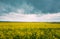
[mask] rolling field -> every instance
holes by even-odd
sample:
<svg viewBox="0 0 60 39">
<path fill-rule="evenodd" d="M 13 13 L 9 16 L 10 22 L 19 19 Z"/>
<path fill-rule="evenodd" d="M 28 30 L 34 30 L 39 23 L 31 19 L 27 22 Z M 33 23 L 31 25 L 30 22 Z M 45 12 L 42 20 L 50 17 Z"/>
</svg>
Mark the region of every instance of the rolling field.
<svg viewBox="0 0 60 39">
<path fill-rule="evenodd" d="M 51 23 L 47 22 L 0 22 L 0 39 L 60 39 L 60 23 L 56 22 L 58 23 L 50 22 Z"/>
</svg>

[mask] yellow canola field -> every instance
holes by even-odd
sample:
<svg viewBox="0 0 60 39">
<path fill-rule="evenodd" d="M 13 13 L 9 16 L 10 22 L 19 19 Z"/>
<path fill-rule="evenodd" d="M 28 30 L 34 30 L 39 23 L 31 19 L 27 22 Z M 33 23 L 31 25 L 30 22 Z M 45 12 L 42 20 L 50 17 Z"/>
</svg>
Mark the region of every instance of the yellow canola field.
<svg viewBox="0 0 60 39">
<path fill-rule="evenodd" d="M 0 22 L 0 39 L 60 39 L 60 23 L 56 22 L 58 23 L 50 22 Z"/>
<path fill-rule="evenodd" d="M 19 28 L 60 28 L 60 23 L 56 23 L 48 22 L 0 22 L 0 27 L 5 27 L 3 28 L 7 27 L 6 28 L 8 27 Z"/>
</svg>

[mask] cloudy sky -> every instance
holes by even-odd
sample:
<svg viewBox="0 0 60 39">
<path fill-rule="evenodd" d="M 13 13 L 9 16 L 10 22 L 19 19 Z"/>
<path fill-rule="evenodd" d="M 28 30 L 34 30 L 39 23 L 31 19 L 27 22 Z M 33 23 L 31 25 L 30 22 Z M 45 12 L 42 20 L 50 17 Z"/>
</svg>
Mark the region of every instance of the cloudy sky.
<svg viewBox="0 0 60 39">
<path fill-rule="evenodd" d="M 60 0 L 0 0 L 0 21 L 25 21 L 28 22 L 26 21 L 31 22 L 60 22 Z"/>
</svg>

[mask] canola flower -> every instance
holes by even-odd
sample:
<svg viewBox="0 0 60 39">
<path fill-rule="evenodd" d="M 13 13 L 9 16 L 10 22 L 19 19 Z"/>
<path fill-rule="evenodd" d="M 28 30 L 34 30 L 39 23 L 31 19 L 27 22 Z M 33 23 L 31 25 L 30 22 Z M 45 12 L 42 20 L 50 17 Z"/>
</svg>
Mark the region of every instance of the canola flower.
<svg viewBox="0 0 60 39">
<path fill-rule="evenodd" d="M 7 23 L 4 25 L 2 23 L 0 23 L 0 39 L 60 39 L 60 28 L 42 28 L 40 26 L 42 26 L 43 27 L 41 24 L 40 26 L 38 25 L 38 26 L 35 26 L 36 24 L 33 26 L 33 27 L 32 26 L 27 26 L 27 29 L 26 26 L 21 26 L 15 23 L 15 25 L 13 25 L 14 23 L 13 24 L 9 24 L 7 25 Z M 49 24 L 47 24 L 46 23 L 44 24 L 45 27 L 48 26 Z M 59 26 L 59 24 L 54 25 L 55 27 L 57 25 Z M 53 26 L 53 24 L 50 25 Z M 43 24 L 43 23 L 42 23 Z M 21 25 L 22 25 L 22 24 Z M 26 24 L 25 24 L 26 25 Z M 46 24 L 46 25 L 45 25 Z M 6 26 L 7 25 L 7 26 Z M 35 26 L 35 27 L 34 26 Z"/>
</svg>

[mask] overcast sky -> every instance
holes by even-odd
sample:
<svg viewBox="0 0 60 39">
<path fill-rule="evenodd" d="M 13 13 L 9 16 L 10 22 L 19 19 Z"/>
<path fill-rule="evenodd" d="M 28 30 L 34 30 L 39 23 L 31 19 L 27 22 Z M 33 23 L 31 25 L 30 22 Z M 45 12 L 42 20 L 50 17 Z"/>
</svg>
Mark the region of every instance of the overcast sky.
<svg viewBox="0 0 60 39">
<path fill-rule="evenodd" d="M 60 22 L 60 0 L 0 0 L 0 21 L 25 21 L 28 22 L 26 21 L 31 22 Z"/>
</svg>

